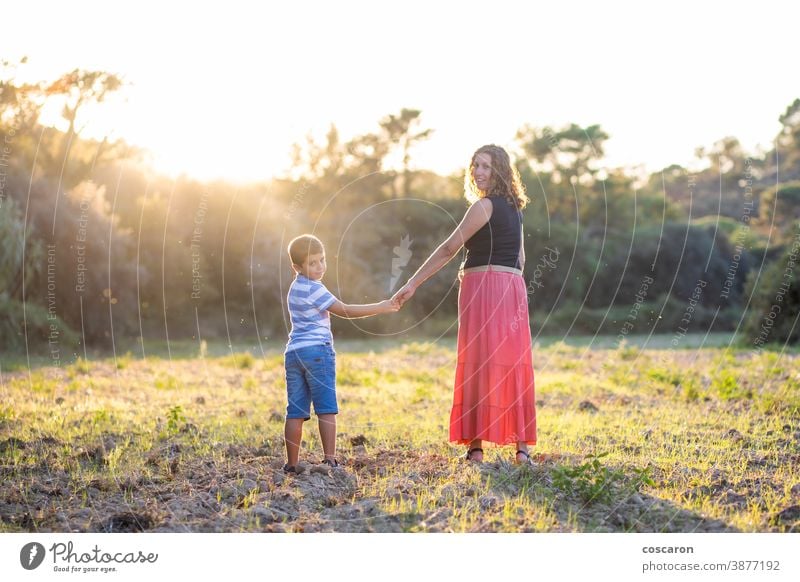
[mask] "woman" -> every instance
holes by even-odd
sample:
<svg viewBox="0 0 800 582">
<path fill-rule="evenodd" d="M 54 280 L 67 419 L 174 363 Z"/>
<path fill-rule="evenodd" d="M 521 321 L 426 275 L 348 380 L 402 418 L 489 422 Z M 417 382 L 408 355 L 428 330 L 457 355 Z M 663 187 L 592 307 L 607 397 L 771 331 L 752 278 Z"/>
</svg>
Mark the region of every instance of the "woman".
<svg viewBox="0 0 800 582">
<path fill-rule="evenodd" d="M 518 174 L 504 149 L 495 145 L 487 145 L 478 149 L 473 156 L 465 180 L 465 196 L 472 203 L 460 224 L 394 296 L 401 304 L 411 298 L 420 285 L 450 261 L 464 245 L 467 252 L 460 277 L 457 361 L 454 396 L 450 422 L 450 441 L 468 445 L 466 460 L 478 462 L 483 460 L 482 440 L 502 445 L 516 443 L 515 462 L 533 464 L 527 447 L 536 443 L 536 419 L 533 369 L 526 289 L 522 275 L 525 258 L 522 242 L 522 210 L 528 201 Z"/>
</svg>

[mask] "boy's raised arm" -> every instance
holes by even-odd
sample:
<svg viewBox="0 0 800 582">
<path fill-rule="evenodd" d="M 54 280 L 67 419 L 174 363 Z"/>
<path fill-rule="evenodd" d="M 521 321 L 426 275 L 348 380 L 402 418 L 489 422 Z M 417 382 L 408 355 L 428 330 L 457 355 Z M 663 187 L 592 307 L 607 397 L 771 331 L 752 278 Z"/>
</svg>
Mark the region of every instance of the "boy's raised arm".
<svg viewBox="0 0 800 582">
<path fill-rule="evenodd" d="M 367 304 L 346 304 L 337 299 L 327 310 L 331 313 L 341 317 L 350 319 L 367 317 L 379 314 L 396 312 L 401 308 L 399 304 L 388 299 L 377 303 Z"/>
</svg>

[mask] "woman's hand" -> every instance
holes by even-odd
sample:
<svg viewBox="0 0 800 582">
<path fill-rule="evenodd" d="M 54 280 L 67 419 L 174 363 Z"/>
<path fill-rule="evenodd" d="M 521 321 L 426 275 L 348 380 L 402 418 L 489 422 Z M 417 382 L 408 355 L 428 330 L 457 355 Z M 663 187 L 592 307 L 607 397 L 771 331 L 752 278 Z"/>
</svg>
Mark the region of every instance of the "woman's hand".
<svg viewBox="0 0 800 582">
<path fill-rule="evenodd" d="M 416 287 L 409 281 L 399 290 L 395 294 L 392 298 L 392 302 L 397 303 L 400 307 L 412 297 L 415 293 Z"/>
</svg>

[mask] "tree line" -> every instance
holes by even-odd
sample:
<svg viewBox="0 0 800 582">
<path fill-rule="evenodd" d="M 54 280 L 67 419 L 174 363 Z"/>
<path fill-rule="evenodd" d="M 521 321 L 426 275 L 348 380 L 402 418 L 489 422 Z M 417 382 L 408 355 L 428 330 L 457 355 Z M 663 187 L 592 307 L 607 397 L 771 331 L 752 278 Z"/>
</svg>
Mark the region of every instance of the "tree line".
<svg viewBox="0 0 800 582">
<path fill-rule="evenodd" d="M 386 297 L 412 273 L 464 215 L 463 172 L 445 177 L 414 166 L 414 148 L 432 134 L 419 110 L 405 109 L 377 120 L 374 131 L 343 140 L 334 124 L 323 139 L 293 145 L 293 165 L 282 178 L 246 186 L 161 177 L 146 166 L 144 153 L 119 140 L 93 140 L 81 136 L 83 113 L 89 104 L 97 106 L 124 86 L 120 77 L 106 72 L 74 70 L 51 82 L 28 84 L 16 81 L 14 64 L 4 63 L 0 89 L 0 340 L 5 348 L 51 352 L 54 360 L 80 355 L 86 347 L 106 347 L 119 338 L 223 338 L 259 341 L 283 340 L 287 332 L 285 295 L 293 275 L 284 249 L 292 236 L 312 231 L 325 242 L 330 266 L 325 284 L 345 301 L 366 302 Z M 645 177 L 602 165 L 607 134 L 601 125 L 552 127 L 522 124 L 511 149 L 532 202 L 524 214 L 527 283 L 535 334 L 602 333 L 622 338 L 631 333 L 671 333 L 679 341 L 686 332 L 744 329 L 745 342 L 756 347 L 797 339 L 798 289 L 796 261 L 800 231 L 800 100 L 795 100 L 779 118 L 782 128 L 771 151 L 748 154 L 733 136 L 697 152 L 702 171 L 673 165 Z M 400 312 L 385 318 L 334 322 L 338 335 L 447 333 L 454 331 L 457 264 L 455 260 Z M 44 105 L 60 103 L 67 130 L 60 131 L 39 122 Z"/>
</svg>

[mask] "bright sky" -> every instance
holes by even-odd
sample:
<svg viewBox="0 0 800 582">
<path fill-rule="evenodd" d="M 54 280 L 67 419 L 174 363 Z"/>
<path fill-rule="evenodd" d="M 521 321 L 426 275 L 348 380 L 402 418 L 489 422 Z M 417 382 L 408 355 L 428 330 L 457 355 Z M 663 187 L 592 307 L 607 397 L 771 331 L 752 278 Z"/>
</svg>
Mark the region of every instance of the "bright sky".
<svg viewBox="0 0 800 582">
<path fill-rule="evenodd" d="M 245 2 L 75 2 L 26 0 L 3 6 L 0 58 L 30 57 L 20 76 L 49 80 L 77 67 L 121 73 L 130 84 L 121 96 L 91 112 L 84 135 L 121 137 L 152 151 L 154 167 L 173 175 L 183 172 L 201 179 L 221 177 L 241 181 L 267 178 L 288 168 L 290 146 L 311 131 L 321 135 L 334 122 L 345 138 L 376 129 L 379 118 L 404 107 L 422 109 L 424 126 L 434 128 L 435 135 L 416 151 L 416 166 L 446 173 L 463 166 L 474 149 L 488 141 L 510 146 L 520 125 L 601 124 L 611 136 L 606 148 L 609 166 L 645 164 L 650 171 L 671 163 L 690 163 L 695 148 L 733 134 L 749 149 L 768 144 L 779 129 L 777 118 L 800 93 L 800 76 L 796 74 L 796 28 L 800 15 L 798 3 L 608 2 L 444 2 L 408 0 L 385 2 L 328 1 L 263 3 Z"/>
</svg>

